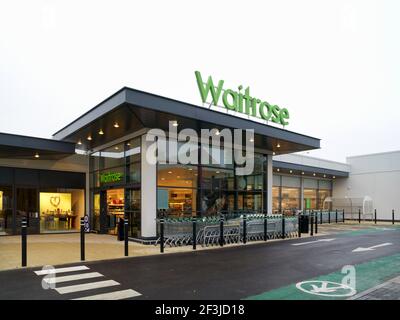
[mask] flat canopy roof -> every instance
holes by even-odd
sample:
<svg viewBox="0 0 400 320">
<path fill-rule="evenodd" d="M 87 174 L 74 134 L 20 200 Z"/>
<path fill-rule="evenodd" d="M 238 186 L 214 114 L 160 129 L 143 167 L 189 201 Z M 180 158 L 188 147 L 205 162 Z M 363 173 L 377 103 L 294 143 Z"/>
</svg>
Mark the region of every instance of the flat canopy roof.
<svg viewBox="0 0 400 320">
<path fill-rule="evenodd" d="M 295 152 L 320 148 L 320 139 L 300 134 L 283 129 L 215 111 L 202 107 L 130 88 L 124 87 L 111 96 L 53 135 L 54 139 L 73 142 L 82 141 L 82 148 L 91 149 L 110 142 L 143 128 L 158 128 L 168 130 L 168 121 L 178 121 L 180 128 L 191 128 L 196 130 L 213 128 L 220 129 L 229 128 L 254 129 L 255 137 L 255 148 L 272 150 L 279 154 Z M 118 128 L 113 127 L 117 121 Z M 101 128 L 103 135 L 98 134 Z M 86 140 L 89 135 L 91 140 Z"/>
<path fill-rule="evenodd" d="M 273 160 L 274 174 L 279 167 L 279 173 L 291 173 L 299 175 L 312 176 L 322 177 L 323 176 L 327 178 L 338 177 L 349 177 L 349 172 L 342 171 L 325 168 L 311 166 L 299 164 L 290 163 L 286 162 Z"/>
<path fill-rule="evenodd" d="M 0 158 L 25 159 L 38 159 L 34 157 L 37 154 L 41 160 L 55 160 L 63 158 L 70 155 L 75 154 L 75 144 L 70 142 L 59 141 L 52 139 L 47 139 L 4 133 L 0 133 Z"/>
</svg>

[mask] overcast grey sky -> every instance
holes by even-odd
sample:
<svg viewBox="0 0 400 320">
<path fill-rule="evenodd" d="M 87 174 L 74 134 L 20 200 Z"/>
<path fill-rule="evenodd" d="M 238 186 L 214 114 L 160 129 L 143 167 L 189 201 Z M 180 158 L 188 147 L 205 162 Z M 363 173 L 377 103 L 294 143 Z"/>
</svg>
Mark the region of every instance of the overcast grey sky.
<svg viewBox="0 0 400 320">
<path fill-rule="evenodd" d="M 322 150 L 310 151 L 309 155 L 343 162 L 346 156 L 400 149 L 400 40 L 400 1 L 342 0 L 326 1 L 319 0 L 271 1 L 91 1 L 13 1 L 0 0 L 0 131 L 48 138 L 55 132 L 122 87 L 127 86 L 200 105 L 201 101 L 194 75 L 194 70 L 200 70 L 204 76 L 212 75 L 215 80 L 224 79 L 228 87 L 235 88 L 239 85 L 250 86 L 252 95 L 290 110 L 290 123 L 287 129 L 322 139 Z"/>
</svg>

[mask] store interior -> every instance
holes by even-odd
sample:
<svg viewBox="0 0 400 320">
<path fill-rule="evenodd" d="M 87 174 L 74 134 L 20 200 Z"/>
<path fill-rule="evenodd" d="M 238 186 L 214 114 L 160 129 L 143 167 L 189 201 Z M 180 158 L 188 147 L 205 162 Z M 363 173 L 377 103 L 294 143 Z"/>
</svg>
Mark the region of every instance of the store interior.
<svg viewBox="0 0 400 320">
<path fill-rule="evenodd" d="M 120 219 L 124 217 L 124 189 L 122 188 L 120 189 L 111 189 L 107 190 L 107 216 L 109 228 L 109 234 L 117 234 L 117 225 Z"/>
<path fill-rule="evenodd" d="M 80 218 L 83 217 L 85 209 L 84 204 L 84 190 L 78 189 L 70 189 L 66 190 L 61 190 L 58 192 L 39 192 L 40 214 L 40 231 L 43 233 L 59 232 L 61 231 L 65 232 L 78 230 L 80 225 Z"/>
</svg>

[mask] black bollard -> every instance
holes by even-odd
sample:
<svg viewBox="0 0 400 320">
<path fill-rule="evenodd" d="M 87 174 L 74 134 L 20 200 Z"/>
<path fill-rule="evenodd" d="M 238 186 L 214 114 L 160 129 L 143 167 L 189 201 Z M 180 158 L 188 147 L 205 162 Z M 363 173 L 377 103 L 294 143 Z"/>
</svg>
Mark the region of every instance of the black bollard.
<svg viewBox="0 0 400 320">
<path fill-rule="evenodd" d="M 395 222 L 395 218 L 394 209 L 392 209 L 392 223 L 394 226 Z"/>
<path fill-rule="evenodd" d="M 358 221 L 360 225 L 361 222 L 361 211 L 359 207 L 358 214 Z"/>
<path fill-rule="evenodd" d="M 23 218 L 21 222 L 21 250 L 22 254 L 21 259 L 21 263 L 22 267 L 26 267 L 27 265 L 27 222 L 26 218 Z"/>
<path fill-rule="evenodd" d="M 320 224 L 324 223 L 323 222 L 323 213 L 321 208 L 320 215 Z"/>
<path fill-rule="evenodd" d="M 315 225 L 315 234 L 318 234 L 318 219 L 316 216 Z"/>
<path fill-rule="evenodd" d="M 377 211 L 375 208 L 374 213 L 374 221 L 376 225 L 377 223 Z"/>
<path fill-rule="evenodd" d="M 197 224 L 196 217 L 192 217 L 192 225 L 193 231 L 192 238 L 193 250 L 196 250 L 197 238 L 197 233 L 196 228 Z"/>
<path fill-rule="evenodd" d="M 336 208 L 335 215 L 335 222 L 337 225 L 338 221 L 338 211 Z"/>
<path fill-rule="evenodd" d="M 342 218 L 344 224 L 345 221 L 345 211 L 343 208 L 343 212 L 341 213 L 343 213 Z"/>
<path fill-rule="evenodd" d="M 285 239 L 285 217 L 283 213 L 282 216 L 282 239 Z"/>
<path fill-rule="evenodd" d="M 301 214 L 299 214 L 298 217 L 298 236 L 300 239 L 301 235 L 301 229 L 300 225 L 301 219 Z"/>
<path fill-rule="evenodd" d="M 129 255 L 128 240 L 128 230 L 129 226 L 128 222 L 128 218 L 126 215 L 124 222 L 124 255 L 127 256 Z"/>
<path fill-rule="evenodd" d="M 267 227 L 268 229 L 267 213 L 264 213 L 264 241 L 267 241 Z"/>
<path fill-rule="evenodd" d="M 331 213 L 329 209 L 328 211 L 328 222 L 330 225 L 331 221 Z"/>
<path fill-rule="evenodd" d="M 163 253 L 164 251 L 164 217 L 161 217 L 160 220 L 160 253 Z"/>
<path fill-rule="evenodd" d="M 314 224 L 314 214 L 313 212 L 309 215 L 310 219 L 310 236 L 313 236 Z"/>
<path fill-rule="evenodd" d="M 245 212 L 243 215 L 243 243 L 246 244 L 247 240 L 247 216 Z"/>
<path fill-rule="evenodd" d="M 222 214 L 220 214 L 220 234 L 219 243 L 221 247 L 224 245 L 224 219 Z"/>
<path fill-rule="evenodd" d="M 85 261 L 85 224 L 84 217 L 81 217 L 80 220 L 80 242 L 81 244 L 80 249 L 81 261 Z"/>
</svg>

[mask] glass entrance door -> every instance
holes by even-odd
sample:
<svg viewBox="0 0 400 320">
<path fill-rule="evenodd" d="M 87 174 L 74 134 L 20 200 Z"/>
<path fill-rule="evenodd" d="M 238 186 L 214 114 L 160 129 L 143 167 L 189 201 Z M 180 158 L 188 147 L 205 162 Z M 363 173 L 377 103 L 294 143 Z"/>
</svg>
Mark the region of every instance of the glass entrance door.
<svg viewBox="0 0 400 320">
<path fill-rule="evenodd" d="M 27 218 L 28 233 L 40 233 L 40 219 L 38 209 L 38 194 L 37 189 L 33 188 L 19 188 L 19 186 L 16 190 L 16 233 L 20 235 L 21 229 L 21 222 L 23 218 Z"/>
<path fill-rule="evenodd" d="M 124 215 L 124 208 L 125 202 L 124 189 L 110 189 L 106 191 L 107 203 L 107 211 L 108 233 L 110 234 L 117 235 L 117 226 L 121 218 L 123 219 Z"/>
<path fill-rule="evenodd" d="M 126 189 L 125 196 L 125 210 L 128 217 L 129 229 L 129 237 L 137 238 L 141 237 L 141 193 L 140 189 Z"/>
</svg>

